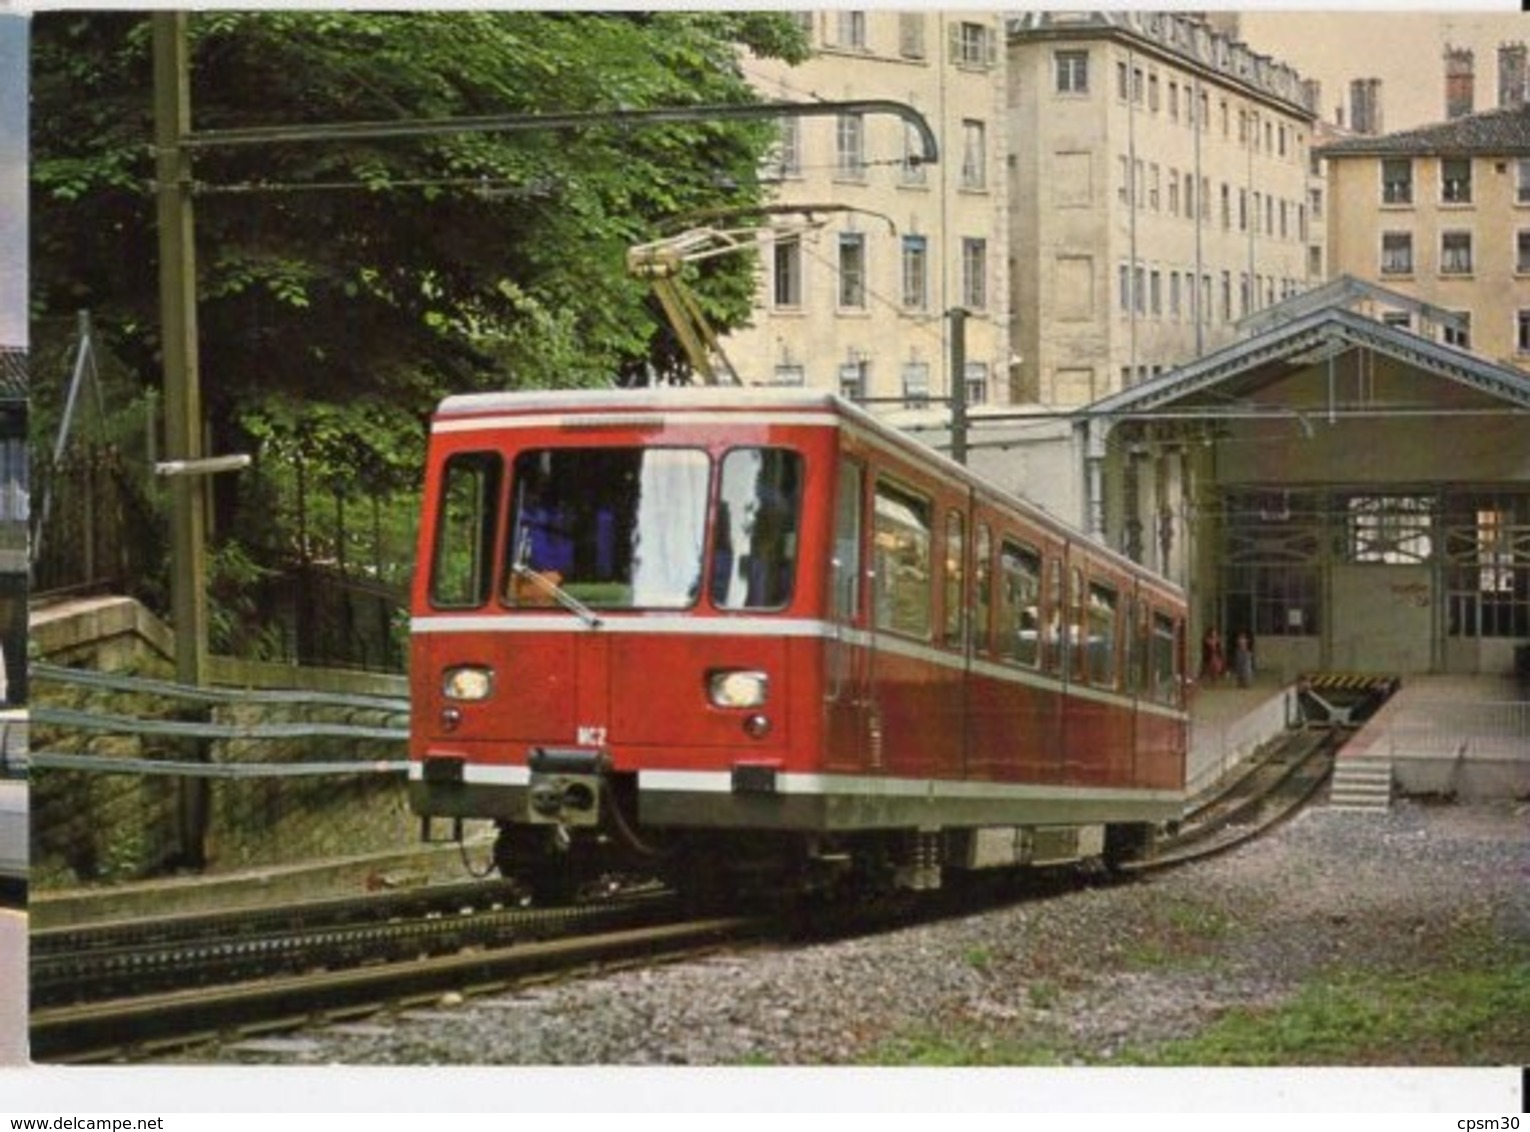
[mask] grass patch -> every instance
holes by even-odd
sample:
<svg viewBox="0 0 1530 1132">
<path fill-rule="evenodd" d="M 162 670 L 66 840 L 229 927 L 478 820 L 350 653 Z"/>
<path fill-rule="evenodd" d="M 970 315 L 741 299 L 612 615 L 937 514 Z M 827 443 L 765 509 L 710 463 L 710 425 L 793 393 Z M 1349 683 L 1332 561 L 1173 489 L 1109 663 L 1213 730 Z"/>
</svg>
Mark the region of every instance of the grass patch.
<svg viewBox="0 0 1530 1132">
<path fill-rule="evenodd" d="M 1212 955 L 1233 932 L 1236 924 L 1214 904 L 1184 897 L 1163 899 L 1151 905 L 1145 917 L 1131 925 L 1131 933 L 1122 940 L 1121 962 L 1130 969 L 1155 969 Z"/>
<path fill-rule="evenodd" d="M 906 1032 L 880 1043 L 859 1060 L 865 1065 L 932 1068 L 1033 1066 L 1054 1067 L 1065 1065 L 1066 1061 L 1054 1046 L 1042 1040 L 1001 1036 L 974 1026 L 967 1032 L 954 1032 L 950 1030 Z"/>
<path fill-rule="evenodd" d="M 1196 1037 L 1122 1055 L 1117 1062 L 1165 1066 L 1372 1065 L 1455 1065 L 1522 1064 L 1530 1057 L 1530 957 L 1521 956 L 1476 969 L 1383 974 L 1345 971 L 1309 985 L 1292 1001 L 1277 1008 L 1237 1008 Z"/>
</svg>

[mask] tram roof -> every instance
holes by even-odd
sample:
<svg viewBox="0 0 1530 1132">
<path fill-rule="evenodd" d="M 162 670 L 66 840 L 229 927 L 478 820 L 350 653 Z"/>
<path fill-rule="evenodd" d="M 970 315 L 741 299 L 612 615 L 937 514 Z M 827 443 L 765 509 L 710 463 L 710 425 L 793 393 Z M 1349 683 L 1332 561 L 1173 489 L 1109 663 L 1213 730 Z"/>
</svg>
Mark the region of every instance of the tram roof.
<svg viewBox="0 0 1530 1132">
<path fill-rule="evenodd" d="M 833 415 L 842 425 L 857 429 L 911 458 L 936 468 L 945 476 L 991 498 L 1016 500 L 1039 526 L 1052 530 L 1058 536 L 1087 543 L 1093 556 L 1114 562 L 1126 569 L 1140 572 L 1145 582 L 1162 589 L 1178 592 L 1176 584 L 1131 562 L 1126 556 L 1031 501 L 1014 493 L 853 402 L 831 392 L 797 387 L 745 386 L 668 386 L 658 387 L 509 391 L 454 395 L 442 400 L 435 419 L 467 420 L 483 417 L 487 429 L 496 415 L 573 413 L 597 415 L 623 413 L 738 412 L 745 420 L 749 411 Z"/>
</svg>

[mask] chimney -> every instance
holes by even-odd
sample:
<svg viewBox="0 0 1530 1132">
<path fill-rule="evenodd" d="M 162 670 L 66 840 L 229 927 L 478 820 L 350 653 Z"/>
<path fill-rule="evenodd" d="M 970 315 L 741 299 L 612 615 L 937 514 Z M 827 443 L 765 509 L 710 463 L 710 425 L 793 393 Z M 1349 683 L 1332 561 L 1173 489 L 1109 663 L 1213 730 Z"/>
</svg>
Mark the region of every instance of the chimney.
<svg viewBox="0 0 1530 1132">
<path fill-rule="evenodd" d="M 1447 120 L 1455 119 L 1472 113 L 1474 108 L 1474 54 L 1471 49 L 1454 47 L 1447 45 L 1444 52 L 1445 72 L 1445 115 Z"/>
<path fill-rule="evenodd" d="M 1375 136 L 1383 133 L 1380 95 L 1381 79 L 1375 78 L 1352 80 L 1350 91 L 1351 113 L 1351 127 L 1356 133 Z"/>
<path fill-rule="evenodd" d="M 1524 42 L 1501 44 L 1498 54 L 1498 105 L 1506 110 L 1526 106 L 1527 98 L 1526 86 L 1527 52 Z"/>
</svg>

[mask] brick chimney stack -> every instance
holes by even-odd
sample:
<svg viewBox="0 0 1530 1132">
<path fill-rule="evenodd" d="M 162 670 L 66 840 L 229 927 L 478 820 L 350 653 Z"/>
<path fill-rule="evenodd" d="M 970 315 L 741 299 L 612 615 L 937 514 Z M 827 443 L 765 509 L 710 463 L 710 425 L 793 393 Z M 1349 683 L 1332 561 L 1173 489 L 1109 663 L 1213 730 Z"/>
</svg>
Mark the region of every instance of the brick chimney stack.
<svg viewBox="0 0 1530 1132">
<path fill-rule="evenodd" d="M 1526 106 L 1527 52 L 1526 45 L 1522 42 L 1501 44 L 1498 53 L 1498 105 L 1502 108 L 1511 109 Z"/>
<path fill-rule="evenodd" d="M 1444 52 L 1445 70 L 1445 114 L 1448 121 L 1473 113 L 1474 108 L 1474 54 L 1471 49 L 1454 47 L 1447 45 Z"/>
<path fill-rule="evenodd" d="M 1351 128 L 1357 133 L 1372 136 L 1382 134 L 1381 80 L 1377 78 L 1355 79 L 1350 84 Z"/>
</svg>

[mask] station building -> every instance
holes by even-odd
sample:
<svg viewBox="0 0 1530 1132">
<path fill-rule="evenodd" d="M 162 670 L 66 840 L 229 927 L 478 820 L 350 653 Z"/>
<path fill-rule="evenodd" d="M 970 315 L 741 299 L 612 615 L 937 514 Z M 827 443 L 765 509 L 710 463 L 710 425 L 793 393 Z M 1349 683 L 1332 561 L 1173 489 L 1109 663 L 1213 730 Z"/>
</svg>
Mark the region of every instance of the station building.
<svg viewBox="0 0 1530 1132">
<path fill-rule="evenodd" d="M 1264 674 L 1285 679 L 1313 671 L 1505 675 L 1523 669 L 1530 654 L 1530 375 L 1405 328 L 1395 316 L 1405 312 L 1414 328 L 1449 322 L 1452 312 L 1346 277 L 1260 313 L 1240 341 L 1056 421 L 1043 442 L 1018 445 L 1076 490 L 1052 497 L 1049 506 L 1102 540 L 1187 585 L 1195 631 L 1251 632 Z M 974 434 L 974 462 L 979 470 L 1019 491 L 1009 437 L 1025 426 L 995 421 Z"/>
</svg>

